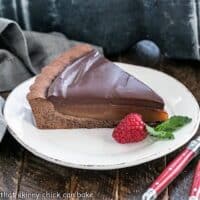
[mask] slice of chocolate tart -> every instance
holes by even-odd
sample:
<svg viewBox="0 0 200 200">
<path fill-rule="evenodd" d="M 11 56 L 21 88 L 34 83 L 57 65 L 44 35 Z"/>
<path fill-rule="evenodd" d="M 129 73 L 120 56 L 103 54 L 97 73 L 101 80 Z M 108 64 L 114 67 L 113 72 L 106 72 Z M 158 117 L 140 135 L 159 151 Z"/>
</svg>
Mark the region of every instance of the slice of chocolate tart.
<svg viewBox="0 0 200 200">
<path fill-rule="evenodd" d="M 168 114 L 164 110 L 164 100 L 150 88 L 142 82 L 123 70 L 115 64 L 108 60 L 95 49 L 88 45 L 82 44 L 75 47 L 64 53 L 50 64 L 43 68 L 41 73 L 36 77 L 35 81 L 30 88 L 30 91 L 27 98 L 31 106 L 37 127 L 43 129 L 56 129 L 79 128 L 105 128 L 114 126 L 126 115 L 133 112 L 140 113 L 143 117 L 144 121 L 152 123 L 164 121 L 168 118 Z"/>
</svg>

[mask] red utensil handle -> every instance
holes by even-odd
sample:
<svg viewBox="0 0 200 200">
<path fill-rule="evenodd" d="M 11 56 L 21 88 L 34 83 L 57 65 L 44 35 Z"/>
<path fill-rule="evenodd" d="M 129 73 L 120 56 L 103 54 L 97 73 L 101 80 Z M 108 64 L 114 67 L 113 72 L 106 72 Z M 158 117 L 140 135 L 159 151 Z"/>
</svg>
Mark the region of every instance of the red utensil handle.
<svg viewBox="0 0 200 200">
<path fill-rule="evenodd" d="M 192 186 L 191 188 L 189 197 L 192 199 L 192 196 L 194 200 L 196 196 L 196 199 L 200 199 L 200 162 L 199 160 L 194 174 Z"/>
<path fill-rule="evenodd" d="M 195 156 L 196 155 L 195 152 L 190 149 L 187 148 L 181 152 L 174 160 L 170 162 L 164 170 L 153 183 L 150 187 L 152 189 L 156 192 L 157 195 L 159 195 L 182 171 L 186 166 Z"/>
<path fill-rule="evenodd" d="M 181 152 L 174 160 L 170 162 L 161 174 L 157 178 L 144 194 L 143 193 L 142 200 L 155 200 L 160 193 L 178 176 L 187 165 L 194 157 L 200 153 L 200 136 L 190 142 L 186 148 L 186 149 Z M 193 200 L 194 200 L 193 196 L 192 199 Z"/>
</svg>

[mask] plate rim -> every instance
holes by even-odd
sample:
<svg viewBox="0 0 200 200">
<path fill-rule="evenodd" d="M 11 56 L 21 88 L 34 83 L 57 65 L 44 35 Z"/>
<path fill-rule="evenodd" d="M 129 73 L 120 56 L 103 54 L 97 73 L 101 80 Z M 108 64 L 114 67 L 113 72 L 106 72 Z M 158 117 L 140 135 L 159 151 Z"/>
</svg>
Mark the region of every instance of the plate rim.
<svg viewBox="0 0 200 200">
<path fill-rule="evenodd" d="M 52 163 L 67 167 L 75 168 L 77 169 L 98 170 L 107 170 L 118 169 L 136 166 L 145 163 L 149 162 L 167 155 L 180 148 L 184 145 L 194 137 L 198 129 L 200 122 L 200 110 L 199 105 L 197 100 L 189 89 L 181 82 L 172 76 L 165 73 L 156 69 L 149 68 L 149 67 L 135 65 L 133 66 L 135 67 L 147 70 L 155 71 L 171 78 L 176 82 L 182 86 L 190 95 L 196 103 L 196 105 L 198 110 L 197 117 L 196 115 L 197 120 L 195 125 L 191 133 L 192 136 L 190 138 L 186 138 L 182 143 L 173 147 L 166 149 L 164 152 L 160 153 L 155 153 L 150 156 L 144 158 L 139 158 L 133 161 L 120 163 L 119 164 L 105 165 L 106 164 L 98 165 L 76 164 L 71 162 L 67 162 L 59 159 L 53 158 L 42 153 L 33 148 L 29 145 L 25 144 L 17 135 L 14 130 L 10 127 L 8 121 L 7 122 L 9 132 L 16 140 L 18 142 L 26 149 L 34 155 Z M 15 89 L 19 87 L 23 84 L 35 78 L 37 76 L 34 76 L 21 83 L 13 89 L 13 90 L 8 96 L 7 98 L 8 100 Z M 126 66 L 132 67 L 133 65 L 131 64 L 124 63 L 118 62 L 114 62 L 117 64 L 128 65 Z M 3 111 L 4 115 L 5 114 L 7 102 L 7 100 L 6 100 Z"/>
</svg>

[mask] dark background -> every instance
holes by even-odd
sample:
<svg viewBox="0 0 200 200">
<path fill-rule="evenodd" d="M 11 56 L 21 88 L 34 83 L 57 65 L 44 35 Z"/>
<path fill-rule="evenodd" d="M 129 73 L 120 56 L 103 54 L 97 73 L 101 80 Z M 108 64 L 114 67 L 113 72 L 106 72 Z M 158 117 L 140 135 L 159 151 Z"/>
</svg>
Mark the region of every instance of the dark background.
<svg viewBox="0 0 200 200">
<path fill-rule="evenodd" d="M 78 40 L 89 42 L 103 46 L 106 54 L 115 54 L 126 50 L 140 40 L 147 39 L 153 40 L 160 47 L 163 54 L 167 57 L 186 59 L 200 59 L 199 50 L 199 10 L 200 0 L 113 0 L 45 0 L 0 0 L 0 16 L 16 20 L 21 25 L 23 29 L 46 32 L 55 31 L 59 31 L 65 33 L 67 37 Z"/>
</svg>

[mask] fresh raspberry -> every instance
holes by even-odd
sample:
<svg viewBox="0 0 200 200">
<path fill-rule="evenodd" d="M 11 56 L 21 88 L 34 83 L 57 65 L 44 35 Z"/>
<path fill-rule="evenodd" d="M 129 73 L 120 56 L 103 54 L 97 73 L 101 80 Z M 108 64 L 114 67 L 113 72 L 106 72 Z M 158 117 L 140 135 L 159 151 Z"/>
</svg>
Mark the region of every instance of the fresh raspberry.
<svg viewBox="0 0 200 200">
<path fill-rule="evenodd" d="M 117 142 L 124 144 L 126 143 L 137 142 L 141 141 L 146 138 L 147 134 L 146 128 L 141 115 L 136 113 L 130 113 L 132 114 L 128 114 L 124 119 L 123 118 L 114 130 L 112 136 Z"/>
</svg>

